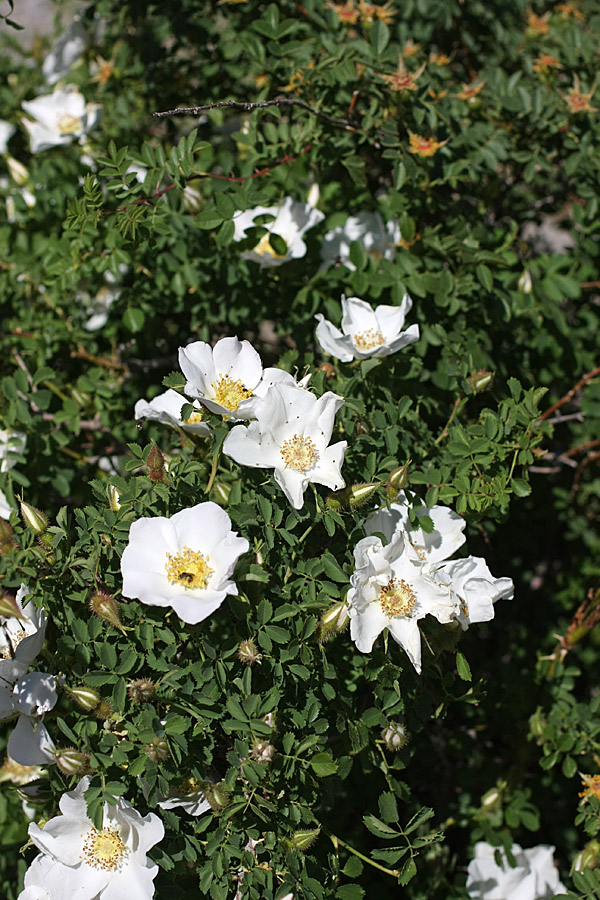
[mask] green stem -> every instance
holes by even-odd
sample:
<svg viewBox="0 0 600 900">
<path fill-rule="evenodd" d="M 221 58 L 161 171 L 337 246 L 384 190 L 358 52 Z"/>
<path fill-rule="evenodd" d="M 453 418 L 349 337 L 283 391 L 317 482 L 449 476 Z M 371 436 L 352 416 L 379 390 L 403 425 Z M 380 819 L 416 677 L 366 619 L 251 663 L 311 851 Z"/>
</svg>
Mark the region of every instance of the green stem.
<svg viewBox="0 0 600 900">
<path fill-rule="evenodd" d="M 399 871 L 386 868 L 355 849 L 337 836 L 333 834 L 326 829 L 324 829 L 332 841 L 332 842 L 336 848 L 338 844 L 363 861 L 375 868 L 395 878 L 399 876 Z"/>
<path fill-rule="evenodd" d="M 212 488 L 214 480 L 216 475 L 220 453 L 219 450 L 213 457 L 212 465 L 208 483 L 204 493 L 209 494 Z"/>
<path fill-rule="evenodd" d="M 456 400 L 452 411 L 442 431 L 438 437 L 435 441 L 436 445 L 440 443 L 448 434 L 448 430 L 454 419 L 457 414 L 467 398 L 460 398 L 459 396 Z"/>
</svg>

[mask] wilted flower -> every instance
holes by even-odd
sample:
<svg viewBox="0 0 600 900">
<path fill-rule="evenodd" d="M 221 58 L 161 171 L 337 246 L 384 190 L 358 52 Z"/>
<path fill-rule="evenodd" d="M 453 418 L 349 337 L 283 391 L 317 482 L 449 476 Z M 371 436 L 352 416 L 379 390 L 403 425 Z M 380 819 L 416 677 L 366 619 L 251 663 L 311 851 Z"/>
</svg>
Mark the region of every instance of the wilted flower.
<svg viewBox="0 0 600 900">
<path fill-rule="evenodd" d="M 461 90 L 457 95 L 460 99 L 469 100 L 477 97 L 482 90 L 486 83 L 485 81 L 480 81 L 482 82 L 469 84 L 462 83 Z"/>
<path fill-rule="evenodd" d="M 23 454 L 27 441 L 26 435 L 20 432 L 14 432 L 7 429 L 0 429 L 0 472 L 5 473 L 17 463 L 17 457 Z"/>
<path fill-rule="evenodd" d="M 359 14 L 362 22 L 369 24 L 373 23 L 377 20 L 381 21 L 388 25 L 393 23 L 395 13 L 392 8 L 393 0 L 390 0 L 381 6 L 371 3 L 366 2 L 366 0 L 359 0 Z"/>
<path fill-rule="evenodd" d="M 181 428 L 186 431 L 206 437 L 210 436 L 211 430 L 207 423 L 202 421 L 203 414 L 200 405 L 196 402 L 192 403 L 195 411 L 185 421 L 180 418 L 181 411 L 184 405 L 189 402 L 176 391 L 170 389 L 148 401 L 141 399 L 136 402 L 134 412 L 135 420 L 144 419 L 155 420 L 163 424 Z"/>
<path fill-rule="evenodd" d="M 231 521 L 226 512 L 214 503 L 209 501 L 180 511 L 168 519 L 163 517 L 141 518 L 132 523 L 129 534 L 129 542 L 122 556 L 123 595 L 153 606 L 172 607 L 182 620 L 190 624 L 195 624 L 205 619 L 219 607 L 227 595 L 237 593 L 237 588 L 231 577 L 238 558 L 249 549 L 248 541 L 231 530 Z"/>
<path fill-rule="evenodd" d="M 45 58 L 42 65 L 42 71 L 48 84 L 52 85 L 68 73 L 71 68 L 81 56 L 87 45 L 88 39 L 86 31 L 77 17 L 58 39 L 50 52 Z"/>
<path fill-rule="evenodd" d="M 366 302 L 358 298 L 342 298 L 342 312 L 341 331 L 319 313 L 315 317 L 318 322 L 316 336 L 322 349 L 343 362 L 359 359 L 389 356 L 419 339 L 419 326 L 415 324 L 402 332 L 406 315 L 412 306 L 412 300 L 406 293 L 399 307 L 380 305 L 374 309 Z"/>
<path fill-rule="evenodd" d="M 597 774 L 592 776 L 584 774 L 580 775 L 584 790 L 578 794 L 582 798 L 585 803 L 591 795 L 600 801 L 600 775 Z"/>
<path fill-rule="evenodd" d="M 23 101 L 22 106 L 33 121 L 24 118 L 23 122 L 30 135 L 31 152 L 35 153 L 54 146 L 69 144 L 76 138 L 80 139 L 100 121 L 101 107 L 97 104 L 86 104 L 84 97 L 75 86 L 70 85 L 63 89 L 55 89 L 52 94 L 40 96 L 30 101 Z"/>
<path fill-rule="evenodd" d="M 235 228 L 234 241 L 244 240 L 247 229 L 255 226 L 256 217 L 269 215 L 274 218 L 265 225 L 266 232 L 253 249 L 242 253 L 242 257 L 253 261 L 264 267 L 278 266 L 292 259 L 304 257 L 306 250 L 306 245 L 302 239 L 305 232 L 323 220 L 324 214 L 310 205 L 295 201 L 289 197 L 285 197 L 278 206 L 260 207 L 235 214 L 233 220 Z M 285 241 L 286 248 L 284 253 L 279 253 L 274 249 L 269 240 L 271 234 L 277 235 Z"/>
<path fill-rule="evenodd" d="M 538 15 L 529 8 L 527 16 L 527 26 L 526 33 L 528 37 L 537 37 L 547 34 L 549 27 L 550 12 L 545 13 L 542 17 Z"/>
<path fill-rule="evenodd" d="M 9 782 L 20 787 L 38 780 L 44 775 L 45 770 L 40 765 L 23 765 L 18 763 L 7 754 L 0 770 L 0 783 Z"/>
<path fill-rule="evenodd" d="M 393 259 L 401 239 L 401 233 L 397 222 L 393 220 L 385 224 L 379 213 L 373 213 L 364 211 L 355 216 L 350 216 L 343 226 L 339 226 L 325 234 L 321 248 L 321 255 L 325 267 L 337 260 L 353 272 L 356 268 L 350 259 L 350 246 L 353 241 L 362 244 L 366 252 L 375 259 Z"/>
<path fill-rule="evenodd" d="M 148 859 L 147 852 L 164 837 L 164 828 L 159 818 L 151 813 L 143 818 L 126 799 L 117 798 L 115 805 L 104 804 L 103 825 L 99 831 L 88 817 L 84 793 L 90 785 L 89 776 L 84 776 L 74 791 L 63 794 L 59 804 L 62 815 L 50 819 L 42 828 L 33 822 L 29 827 L 30 838 L 43 853 L 34 860 L 25 879 L 26 889 L 33 887 L 46 890 L 53 900 L 70 900 L 76 896 L 80 900 L 108 900 L 119 897 L 134 897 L 138 900 L 151 899 L 154 894 L 153 881 L 159 869 Z"/>
<path fill-rule="evenodd" d="M 328 7 L 334 11 L 340 23 L 347 25 L 352 25 L 357 23 L 359 13 L 352 0 L 348 0 L 348 2 L 338 3 L 328 2 Z"/>
<path fill-rule="evenodd" d="M 431 63 L 437 65 L 438 67 L 450 65 L 449 64 L 451 60 L 449 56 L 444 53 L 432 52 L 430 55 L 429 60 Z"/>
<path fill-rule="evenodd" d="M 418 620 L 430 613 L 443 624 L 450 623 L 453 612 L 453 605 L 443 587 L 435 582 L 428 573 L 427 568 L 414 552 L 403 532 L 396 532 L 388 545 L 384 547 L 380 539 L 373 536 L 362 539 L 356 546 L 354 552 L 356 567 L 347 597 L 350 615 L 350 634 L 358 649 L 365 653 L 370 652 L 377 637 L 384 629 L 389 629 L 391 635 L 405 650 L 417 672 L 421 672 L 421 644 Z"/>
<path fill-rule="evenodd" d="M 294 508 L 300 509 L 304 502 L 303 496 L 309 482 L 316 482 L 336 491 L 345 485 L 340 472 L 347 441 L 329 446 L 336 413 L 343 403 L 343 398 L 329 391 L 318 399 L 311 393 L 286 384 L 274 384 L 265 399 L 257 409 L 257 420 L 246 427 L 241 425 L 234 427 L 224 441 L 223 452 L 242 465 L 274 469 L 275 479 Z"/>
<path fill-rule="evenodd" d="M 576 73 L 573 77 L 574 81 L 574 86 L 568 90 L 567 95 L 562 95 L 566 102 L 570 112 L 575 114 L 583 112 L 594 112 L 598 109 L 589 104 L 597 86 L 597 80 L 594 84 L 592 88 L 589 92 L 582 92 L 579 77 Z"/>
<path fill-rule="evenodd" d="M 555 894 L 564 893 L 566 889 L 559 880 L 559 875 L 553 860 L 554 846 L 541 845 L 523 850 L 518 844 L 512 844 L 511 853 L 516 862 L 516 867 L 511 867 L 503 848 L 496 848 L 484 842 L 478 842 L 475 846 L 475 858 L 469 863 L 466 888 L 469 896 L 475 900 L 499 900 L 504 897 L 513 900 L 552 900 Z M 495 852 L 499 852 L 501 865 L 496 864 Z"/>
<path fill-rule="evenodd" d="M 0 120 L 0 154 L 3 154 L 7 152 L 8 142 L 16 130 L 15 126 L 9 123 L 4 120 Z"/>
<path fill-rule="evenodd" d="M 514 595 L 514 585 L 509 577 L 494 578 L 491 573 L 484 559 L 471 556 L 466 558 L 445 563 L 435 573 L 435 581 L 447 585 L 455 603 L 454 617 L 465 631 L 471 623 L 489 621 L 494 618 L 494 603 L 500 599 L 512 599 Z"/>
<path fill-rule="evenodd" d="M 409 144 L 410 142 L 409 152 L 424 157 L 428 157 L 433 156 L 443 146 L 448 143 L 449 138 L 441 142 L 431 138 L 427 138 L 409 131 Z"/>
<path fill-rule="evenodd" d="M 548 72 L 551 69 L 555 69 L 562 68 L 562 66 L 559 59 L 551 54 L 542 53 L 537 56 L 532 65 L 534 71 L 540 74 Z"/>
<path fill-rule="evenodd" d="M 423 72 L 425 68 L 426 64 L 424 63 L 414 72 L 407 71 L 402 57 L 400 57 L 396 73 L 392 75 L 378 74 L 387 84 L 390 90 L 394 92 L 410 91 L 414 91 L 418 89 L 416 82 Z"/>
</svg>

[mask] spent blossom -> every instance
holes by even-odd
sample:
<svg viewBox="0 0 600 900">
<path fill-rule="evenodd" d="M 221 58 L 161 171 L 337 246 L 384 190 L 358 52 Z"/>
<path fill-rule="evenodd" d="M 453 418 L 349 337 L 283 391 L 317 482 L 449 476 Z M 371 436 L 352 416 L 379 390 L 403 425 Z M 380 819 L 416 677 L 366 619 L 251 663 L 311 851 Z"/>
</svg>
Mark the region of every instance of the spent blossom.
<svg viewBox="0 0 600 900">
<path fill-rule="evenodd" d="M 303 257 L 306 252 L 306 245 L 303 239 L 304 233 L 323 220 L 324 214 L 310 205 L 295 201 L 289 197 L 285 197 L 278 206 L 264 207 L 260 206 L 250 210 L 236 213 L 233 220 L 235 228 L 234 241 L 243 240 L 246 236 L 245 232 L 250 228 L 255 227 L 255 220 L 260 216 L 272 216 L 272 220 L 265 225 L 266 231 L 254 248 L 242 253 L 242 257 L 257 263 L 262 267 L 278 266 L 290 260 Z M 269 241 L 271 234 L 277 234 L 285 242 L 285 253 L 279 253 Z"/>
<path fill-rule="evenodd" d="M 380 305 L 374 309 L 366 302 L 356 297 L 348 298 L 342 297 L 342 312 L 341 331 L 321 314 L 314 316 L 317 320 L 316 337 L 323 350 L 343 362 L 349 362 L 354 359 L 362 359 L 388 356 L 419 340 L 419 326 L 415 324 L 402 331 L 406 315 L 412 306 L 412 300 L 406 293 L 399 307 Z"/>
</svg>

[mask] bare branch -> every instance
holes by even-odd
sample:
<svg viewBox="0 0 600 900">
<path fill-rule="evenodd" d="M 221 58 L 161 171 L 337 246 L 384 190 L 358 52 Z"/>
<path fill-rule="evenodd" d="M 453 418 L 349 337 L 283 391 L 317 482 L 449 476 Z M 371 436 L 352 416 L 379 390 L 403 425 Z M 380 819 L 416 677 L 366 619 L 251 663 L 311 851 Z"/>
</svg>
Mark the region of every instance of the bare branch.
<svg viewBox="0 0 600 900">
<path fill-rule="evenodd" d="M 356 126 L 350 119 L 342 119 L 333 117 L 313 107 L 301 100 L 287 97 L 279 97 L 274 99 L 256 102 L 228 101 L 223 101 L 195 107 L 181 107 L 166 111 L 154 112 L 152 117 L 159 118 L 164 118 L 177 115 L 196 115 L 209 110 L 221 108 L 230 108 L 237 109 L 247 112 L 251 112 L 257 109 L 272 107 L 297 107 L 303 109 L 335 127 L 354 132 L 358 131 Z"/>
</svg>

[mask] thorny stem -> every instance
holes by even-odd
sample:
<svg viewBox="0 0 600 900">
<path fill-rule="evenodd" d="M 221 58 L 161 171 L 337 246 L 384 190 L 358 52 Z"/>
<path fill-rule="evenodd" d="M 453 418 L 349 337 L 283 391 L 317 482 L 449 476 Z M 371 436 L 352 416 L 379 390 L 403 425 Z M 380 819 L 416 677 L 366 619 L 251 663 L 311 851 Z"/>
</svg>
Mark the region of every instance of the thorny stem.
<svg viewBox="0 0 600 900">
<path fill-rule="evenodd" d="M 342 846 L 351 853 L 363 861 L 390 876 L 397 878 L 400 874 L 398 870 L 391 870 L 381 865 L 355 849 L 343 840 L 326 829 L 323 829 L 330 838 L 336 850 L 338 845 Z"/>
<path fill-rule="evenodd" d="M 575 394 L 590 380 L 595 376 L 600 374 L 600 366 L 599 366 L 589 372 L 582 377 L 571 390 L 555 403 L 546 410 L 540 417 L 538 422 L 544 421 L 546 419 L 556 410 L 563 406 L 567 402 L 572 399 Z"/>
<path fill-rule="evenodd" d="M 351 131 L 357 131 L 355 124 L 348 119 L 339 119 L 329 115 L 299 99 L 279 97 L 274 99 L 257 102 L 225 101 L 194 107 L 185 107 L 159 112 L 154 112 L 152 117 L 163 118 L 175 115 L 197 115 L 202 112 L 225 107 L 251 112 L 257 109 L 272 107 L 299 107 L 311 113 L 329 124 Z"/>
</svg>

